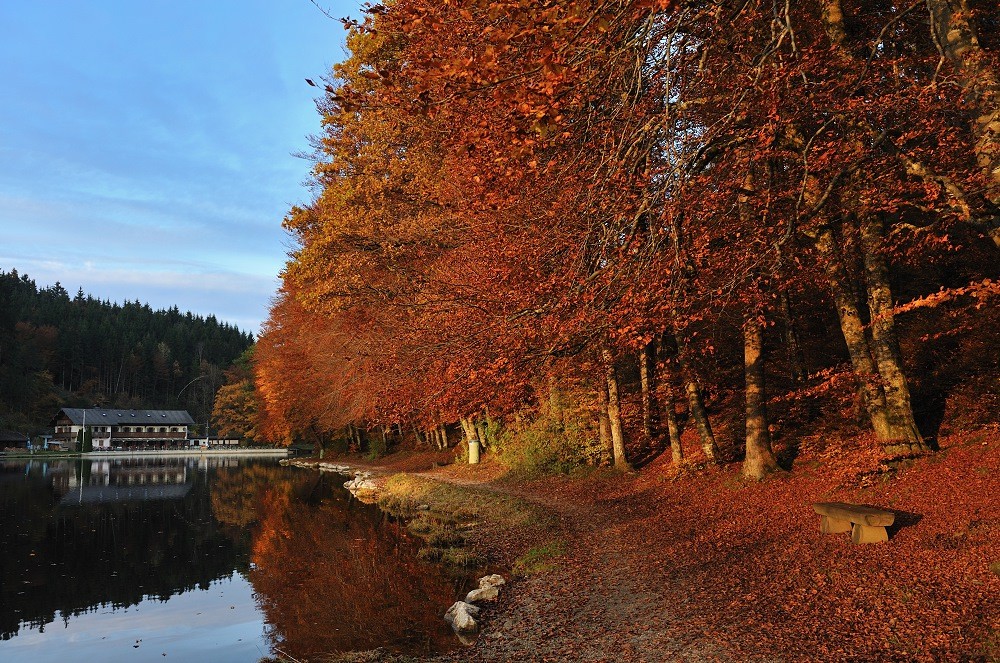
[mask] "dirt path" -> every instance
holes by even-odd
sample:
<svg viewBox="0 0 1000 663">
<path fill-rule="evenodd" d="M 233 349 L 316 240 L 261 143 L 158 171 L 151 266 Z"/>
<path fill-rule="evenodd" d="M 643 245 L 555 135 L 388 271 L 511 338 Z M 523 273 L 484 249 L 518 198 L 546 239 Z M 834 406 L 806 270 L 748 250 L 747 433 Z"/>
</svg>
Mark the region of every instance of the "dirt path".
<svg viewBox="0 0 1000 663">
<path fill-rule="evenodd" d="M 644 510 L 641 504 L 631 504 L 629 499 L 595 501 L 574 492 L 541 491 L 534 487 L 498 488 L 490 484 L 436 472 L 419 473 L 432 479 L 518 497 L 557 514 L 559 524 L 551 533 L 552 540 L 563 542 L 564 549 L 555 569 L 515 581 L 500 605 L 487 611 L 478 645 L 453 660 L 508 661 L 699 661 L 727 659 L 725 653 L 700 634 L 694 636 L 676 623 L 676 610 L 670 605 L 660 561 L 656 559 L 657 544 L 636 524 L 635 515 Z"/>
</svg>

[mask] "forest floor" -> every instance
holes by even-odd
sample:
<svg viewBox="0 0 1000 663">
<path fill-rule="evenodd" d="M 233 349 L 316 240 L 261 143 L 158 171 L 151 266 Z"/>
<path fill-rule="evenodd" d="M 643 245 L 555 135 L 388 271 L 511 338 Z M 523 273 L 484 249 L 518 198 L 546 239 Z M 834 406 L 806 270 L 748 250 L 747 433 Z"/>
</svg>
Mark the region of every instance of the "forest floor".
<svg viewBox="0 0 1000 663">
<path fill-rule="evenodd" d="M 496 463 L 437 466 L 445 456 L 402 452 L 367 465 L 377 470 L 460 487 L 478 515 L 469 544 L 488 561 L 488 570 L 511 579 L 495 605 L 485 605 L 479 638 L 473 647 L 437 659 L 444 661 L 668 661 L 747 660 L 900 661 L 923 660 L 1000 661 L 1000 429 L 943 437 L 937 454 L 897 464 L 883 463 L 874 444 L 863 441 L 850 453 L 800 446 L 791 472 L 760 483 L 741 480 L 739 465 L 671 467 L 668 453 L 635 472 L 591 471 L 569 476 L 515 479 Z M 821 535 L 812 502 L 841 501 L 874 505 L 897 513 L 887 544 L 853 545 L 848 534 Z M 509 517 L 512 497 L 543 514 L 517 522 Z M 422 495 L 434 510 L 448 507 Z"/>
</svg>

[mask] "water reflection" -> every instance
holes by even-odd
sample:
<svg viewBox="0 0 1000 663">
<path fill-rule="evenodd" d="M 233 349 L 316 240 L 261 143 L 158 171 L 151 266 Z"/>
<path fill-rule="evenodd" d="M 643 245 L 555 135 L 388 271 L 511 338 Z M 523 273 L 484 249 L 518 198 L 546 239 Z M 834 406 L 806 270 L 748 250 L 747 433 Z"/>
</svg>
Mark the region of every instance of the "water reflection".
<svg viewBox="0 0 1000 663">
<path fill-rule="evenodd" d="M 214 660 L 257 660 L 279 649 L 303 661 L 327 653 L 384 647 L 407 653 L 443 651 L 456 644 L 439 615 L 465 587 L 466 579 L 446 579 L 437 568 L 416 558 L 416 545 L 400 526 L 372 507 L 357 503 L 340 486 L 342 478 L 234 458 L 174 458 L 0 463 L 0 657 L 4 660 L 39 660 L 58 657 L 71 630 L 77 647 L 84 641 L 94 657 L 116 658 L 110 648 L 122 648 L 121 623 L 128 614 L 128 639 L 143 629 L 142 615 L 156 614 L 143 649 L 129 645 L 129 660 L 141 660 L 140 654 L 203 654 L 208 641 L 238 626 Z M 146 645 L 163 634 L 164 622 L 185 636 L 162 639 L 156 647 Z"/>
<path fill-rule="evenodd" d="M 438 568 L 416 557 L 416 545 L 406 534 L 403 525 L 387 519 L 376 509 L 353 500 L 344 490 L 325 498 L 319 484 L 342 479 L 329 474 L 315 475 L 314 484 L 285 485 L 267 490 L 262 500 L 260 528 L 253 545 L 254 566 L 248 574 L 260 597 L 269 627 L 268 635 L 279 648 L 308 658 L 323 652 L 366 650 L 385 645 L 412 653 L 438 651 L 454 646 L 455 638 L 440 616 L 466 586 L 465 580 L 444 581 Z M 308 504 L 310 508 L 293 508 L 294 504 Z"/>
</svg>

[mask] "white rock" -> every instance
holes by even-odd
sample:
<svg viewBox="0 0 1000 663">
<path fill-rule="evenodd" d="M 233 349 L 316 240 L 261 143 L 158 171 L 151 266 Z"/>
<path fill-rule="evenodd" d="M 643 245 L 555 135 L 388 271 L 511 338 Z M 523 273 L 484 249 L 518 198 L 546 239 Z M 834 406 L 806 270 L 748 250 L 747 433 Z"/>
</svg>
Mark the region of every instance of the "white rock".
<svg viewBox="0 0 1000 663">
<path fill-rule="evenodd" d="M 374 481 L 369 478 L 359 476 L 345 483 L 344 487 L 352 492 L 357 491 L 375 491 L 377 487 Z"/>
<path fill-rule="evenodd" d="M 498 587 L 506 582 L 504 578 L 498 574 L 490 574 L 492 575 L 485 576 L 479 579 L 479 588 L 482 589 L 489 587 Z"/>
<path fill-rule="evenodd" d="M 478 625 L 474 617 L 479 615 L 480 610 L 478 607 L 462 601 L 456 601 L 448 610 L 445 614 L 444 618 L 458 634 L 469 633 L 475 633 L 478 629 Z"/>
<path fill-rule="evenodd" d="M 499 591 L 497 586 L 491 585 L 472 590 L 467 595 L 465 601 L 468 603 L 475 603 L 481 601 L 493 601 L 498 597 Z"/>
</svg>

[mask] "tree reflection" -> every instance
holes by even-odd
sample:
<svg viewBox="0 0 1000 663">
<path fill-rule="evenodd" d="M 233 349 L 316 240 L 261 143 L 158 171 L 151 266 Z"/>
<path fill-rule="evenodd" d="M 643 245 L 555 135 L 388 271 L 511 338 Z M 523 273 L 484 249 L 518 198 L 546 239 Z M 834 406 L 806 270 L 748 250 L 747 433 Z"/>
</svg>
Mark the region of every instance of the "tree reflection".
<svg viewBox="0 0 1000 663">
<path fill-rule="evenodd" d="M 63 620 L 102 608 L 123 609 L 150 598 L 162 600 L 187 591 L 208 588 L 212 582 L 239 572 L 251 581 L 272 645 L 300 659 L 379 647 L 412 654 L 449 650 L 458 643 L 440 616 L 466 586 L 467 580 L 448 579 L 440 568 L 416 558 L 417 544 L 407 536 L 403 525 L 385 517 L 376 507 L 360 504 L 341 487 L 343 477 L 233 459 L 204 460 L 177 458 L 0 464 L 0 639 L 11 639 L 24 627 L 43 629 L 60 615 Z"/>
<path fill-rule="evenodd" d="M 386 518 L 377 508 L 359 503 L 341 489 L 331 490 L 324 484 L 343 478 L 300 473 L 294 486 L 278 483 L 267 488 L 260 500 L 260 524 L 253 541 L 251 579 L 270 628 L 269 635 L 274 645 L 294 656 L 307 658 L 334 652 L 359 651 L 381 647 L 412 654 L 451 649 L 457 641 L 440 617 L 466 583 L 447 579 L 439 568 L 416 558 L 417 544 L 407 537 L 402 526 Z"/>
</svg>

